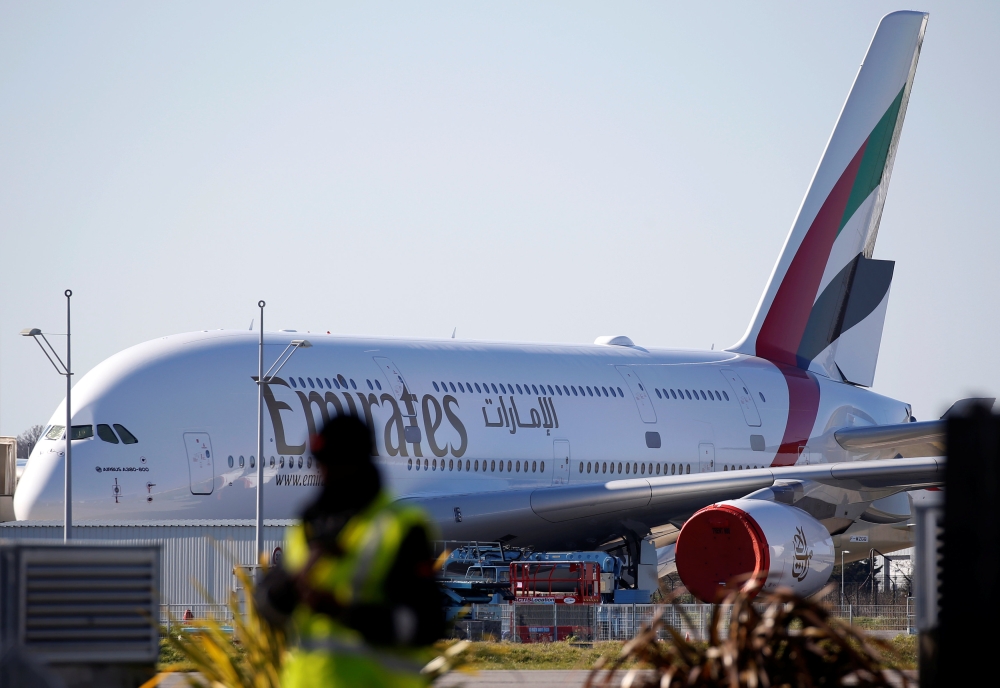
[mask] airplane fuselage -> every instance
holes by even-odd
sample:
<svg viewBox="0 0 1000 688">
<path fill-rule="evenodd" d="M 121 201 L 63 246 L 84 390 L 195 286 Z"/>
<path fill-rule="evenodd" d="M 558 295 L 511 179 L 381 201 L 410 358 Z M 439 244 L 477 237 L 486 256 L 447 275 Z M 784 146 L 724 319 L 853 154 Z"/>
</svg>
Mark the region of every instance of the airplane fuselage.
<svg viewBox="0 0 1000 688">
<path fill-rule="evenodd" d="M 796 369 L 785 369 L 763 359 L 722 351 L 685 351 L 609 345 L 548 345 L 371 338 L 281 332 L 265 334 L 265 358 L 270 364 L 293 338 L 307 338 L 313 346 L 297 351 L 264 391 L 264 505 L 267 518 L 294 518 L 319 487 L 320 476 L 307 448 L 308 436 L 334 413 L 353 412 L 366 419 L 374 434 L 378 464 L 388 489 L 396 496 L 459 494 L 658 476 L 850 460 L 831 435 L 834 428 L 907 422 L 910 406 L 869 391 Z M 249 518 L 254 515 L 257 478 L 257 333 L 217 331 L 169 336 L 127 349 L 93 368 L 73 389 L 73 424 L 85 438 L 72 441 L 74 517 L 81 520 L 139 520 L 185 518 Z M 18 519 L 61 519 L 65 441 L 60 430 L 66 414 L 61 407 L 53 414 L 47 433 L 33 451 L 14 499 Z M 138 440 L 128 444 L 118 425 Z"/>
</svg>

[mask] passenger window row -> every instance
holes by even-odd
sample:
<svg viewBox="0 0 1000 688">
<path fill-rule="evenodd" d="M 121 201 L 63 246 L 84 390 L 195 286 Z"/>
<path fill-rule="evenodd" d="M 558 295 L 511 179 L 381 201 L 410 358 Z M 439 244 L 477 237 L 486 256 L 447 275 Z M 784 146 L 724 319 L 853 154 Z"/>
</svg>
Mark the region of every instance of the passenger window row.
<svg viewBox="0 0 1000 688">
<path fill-rule="evenodd" d="M 289 469 L 296 468 L 296 457 L 290 455 L 287 459 L 287 465 Z M 286 457 L 280 455 L 278 463 L 278 468 L 285 468 L 286 462 Z M 311 455 L 305 459 L 305 465 L 307 469 L 311 469 L 313 464 L 313 459 Z M 297 456 L 297 468 L 303 468 L 303 456 Z M 275 468 L 275 457 L 271 455 L 269 463 L 271 468 Z"/>
<path fill-rule="evenodd" d="M 528 394 L 557 396 L 610 397 L 625 398 L 621 386 L 549 385 L 520 384 L 502 383 L 443 382 L 431 381 L 436 392 L 472 393 L 474 388 L 476 393 L 512 394 L 516 391 L 520 395 Z M 327 389 L 358 390 L 357 385 L 353 379 L 348 380 L 342 374 L 332 378 L 289 377 L 290 384 L 294 388 Z M 702 400 L 731 401 L 727 392 L 716 390 L 668 389 L 654 388 L 659 399 Z M 382 391 L 382 386 L 378 378 L 364 380 L 369 390 Z M 765 399 L 761 393 L 761 401 Z"/>
<path fill-rule="evenodd" d="M 439 470 L 475 472 L 513 472 L 518 473 L 523 472 L 544 473 L 545 467 L 545 461 L 512 461 L 494 460 L 487 462 L 487 460 L 464 460 L 444 459 L 432 459 L 412 459 L 408 460 L 408 470 L 430 470 L 435 471 Z"/>
<path fill-rule="evenodd" d="M 332 389 L 357 390 L 358 386 L 353 379 L 348 380 L 343 375 L 339 374 L 331 378 L 325 378 L 316 377 L 315 380 L 311 377 L 306 378 L 290 376 L 289 381 L 293 388 L 302 388 L 319 389 Z M 377 390 L 381 392 L 382 388 L 379 380 L 375 377 L 374 384 L 372 379 L 367 379 L 366 382 L 369 390 Z"/>
<path fill-rule="evenodd" d="M 461 461 L 438 459 L 411 459 L 407 463 L 408 470 L 456 471 L 477 472 L 526 472 L 545 472 L 545 461 L 526 461 L 469 460 Z M 594 462 L 579 463 L 579 472 L 613 474 L 652 475 L 668 475 L 691 474 L 691 463 L 662 463 Z"/>
<path fill-rule="evenodd" d="M 680 389 L 655 389 L 658 398 L 670 400 L 672 399 L 689 400 L 707 400 L 722 401 L 724 398 L 727 403 L 730 399 L 725 391 L 720 393 L 718 390 L 713 391 Z"/>
<path fill-rule="evenodd" d="M 565 385 L 527 384 L 507 383 L 505 387 L 504 383 L 465 383 L 443 382 L 431 381 L 436 392 L 450 392 L 472 393 L 474 388 L 475 393 L 514 394 L 519 394 L 560 396 L 609 397 L 624 398 L 622 387 L 608 386 L 585 386 Z"/>
<path fill-rule="evenodd" d="M 249 460 L 249 464 L 250 468 L 256 468 L 256 463 L 254 455 L 250 455 Z M 244 456 L 240 455 L 238 458 L 238 467 L 243 468 L 245 464 Z M 234 467 L 234 458 L 231 454 L 228 458 L 228 464 L 230 468 Z M 272 467 L 273 465 L 273 456 L 272 458 Z"/>
<path fill-rule="evenodd" d="M 747 470 L 751 469 L 763 468 L 763 466 L 752 465 L 746 464 L 748 465 L 724 465 L 723 471 Z"/>
<path fill-rule="evenodd" d="M 474 389 L 476 393 L 514 394 L 515 390 L 519 394 L 560 396 L 605 397 L 625 398 L 621 386 L 601 386 L 534 384 L 498 383 L 446 382 L 432 381 L 435 392 L 472 393 Z M 357 390 L 358 386 L 353 379 L 348 380 L 342 374 L 332 378 L 289 377 L 289 383 L 294 388 L 325 389 L 332 389 Z M 378 378 L 364 380 L 369 390 L 382 391 L 382 386 Z"/>
<path fill-rule="evenodd" d="M 114 430 L 107 424 L 97 424 L 97 434 L 100 439 L 111 444 L 134 444 L 138 442 L 137 438 L 121 424 L 113 424 Z M 72 440 L 79 440 L 94 438 L 94 425 L 73 425 L 70 434 Z M 44 438 L 48 440 L 56 440 L 63 439 L 65 426 L 57 425 L 51 425 L 44 432 Z"/>
<path fill-rule="evenodd" d="M 639 475 L 654 475 L 654 466 L 656 475 L 666 475 L 691 474 L 691 464 L 675 463 L 636 463 L 620 462 L 616 464 L 612 462 L 586 462 L 586 473 L 591 473 L 593 468 L 593 473 L 608 473 L 610 468 L 610 474 L 622 474 L 624 467 L 624 474 Z M 579 472 L 583 474 L 585 466 L 581 461 L 579 467 Z"/>
<path fill-rule="evenodd" d="M 231 454 L 227 460 L 228 465 L 231 469 L 235 466 L 243 468 L 247 462 L 242 454 L 235 458 Z M 286 457 L 280 456 L 276 463 L 276 457 L 271 456 L 269 460 L 269 466 L 274 469 L 276 465 L 280 468 L 285 468 L 286 464 Z M 311 469 L 313 464 L 313 458 L 310 456 L 304 460 L 302 456 L 297 456 L 297 467 L 302 469 L 304 462 L 307 469 Z M 287 459 L 287 466 L 290 470 L 296 467 L 296 457 L 290 455 Z M 249 468 L 256 468 L 255 456 L 249 455 Z"/>
</svg>

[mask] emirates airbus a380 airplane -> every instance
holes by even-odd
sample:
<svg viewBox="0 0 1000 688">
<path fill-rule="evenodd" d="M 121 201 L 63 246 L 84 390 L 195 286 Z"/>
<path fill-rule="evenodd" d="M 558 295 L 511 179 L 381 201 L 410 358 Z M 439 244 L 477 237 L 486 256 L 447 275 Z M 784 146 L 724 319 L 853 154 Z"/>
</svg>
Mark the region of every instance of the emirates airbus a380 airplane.
<svg viewBox="0 0 1000 688">
<path fill-rule="evenodd" d="M 731 575 L 755 571 L 766 576 L 766 587 L 790 585 L 807 594 L 825 585 L 835 559 L 832 537 L 860 520 L 886 522 L 894 517 L 871 503 L 908 490 L 939 484 L 943 476 L 941 424 L 914 422 L 909 404 L 871 393 L 894 263 L 871 258 L 927 20 L 923 12 L 896 12 L 882 19 L 745 336 L 727 351 L 688 351 L 642 346 L 623 336 L 599 338 L 593 345 L 551 345 L 307 335 L 311 346 L 299 350 L 265 389 L 265 454 L 256 457 L 257 333 L 241 331 L 208 331 L 170 336 L 138 345 L 109 358 L 84 376 L 73 391 L 73 511 L 80 520 L 248 518 L 255 514 L 256 462 L 264 462 L 264 508 L 268 518 L 293 518 L 316 491 L 320 476 L 307 450 L 307 437 L 333 414 L 356 413 L 374 430 L 377 463 L 393 495 L 423 505 L 448 539 L 492 541 L 551 549 L 595 548 L 623 539 L 637 553 L 640 541 L 667 524 L 682 526 L 675 549 L 678 571 L 690 589 L 708 600 Z M 63 489 L 64 411 L 58 407 L 28 462 L 13 503 L 18 520 L 61 519 Z M 264 353 L 269 361 L 301 334 L 267 332 Z"/>
</svg>

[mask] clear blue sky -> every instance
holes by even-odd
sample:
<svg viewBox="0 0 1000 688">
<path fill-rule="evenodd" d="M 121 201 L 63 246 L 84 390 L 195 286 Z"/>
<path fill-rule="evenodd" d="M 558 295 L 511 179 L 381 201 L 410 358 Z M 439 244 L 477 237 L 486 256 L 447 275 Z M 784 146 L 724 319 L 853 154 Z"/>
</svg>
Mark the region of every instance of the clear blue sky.
<svg viewBox="0 0 1000 688">
<path fill-rule="evenodd" d="M 881 2 L 733 4 L 613 3 L 33 3 L 3 1 L 0 10 L 0 433 L 11 434 L 47 420 L 63 396 L 62 382 L 20 328 L 63 332 L 64 288 L 75 290 L 75 362 L 81 373 L 126 346 L 190 329 L 248 328 L 259 298 L 268 300 L 268 329 L 447 337 L 533 341 L 589 342 L 601 334 L 627 334 L 643 346 L 728 347 L 743 334 L 880 16 L 903 6 Z M 912 403 L 919 419 L 937 417 L 955 398 L 1000 390 L 996 206 L 1000 141 L 1000 3 L 923 3 L 931 15 L 874 257 L 898 261 L 874 389 Z"/>
</svg>

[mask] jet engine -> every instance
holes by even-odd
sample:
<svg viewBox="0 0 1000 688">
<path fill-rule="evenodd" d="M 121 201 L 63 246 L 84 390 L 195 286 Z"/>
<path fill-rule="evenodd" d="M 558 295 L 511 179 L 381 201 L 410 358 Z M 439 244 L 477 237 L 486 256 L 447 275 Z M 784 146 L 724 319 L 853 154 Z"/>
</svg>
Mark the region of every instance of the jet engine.
<svg viewBox="0 0 1000 688">
<path fill-rule="evenodd" d="M 676 541 L 675 554 L 677 572 L 689 591 L 704 602 L 714 603 L 736 588 L 750 589 L 760 580 L 764 591 L 787 586 L 803 597 L 818 592 L 828 581 L 835 562 L 833 538 L 821 523 L 801 509 L 776 502 L 754 499 L 740 499 L 718 503 L 699 510 L 683 526 Z"/>
</svg>

